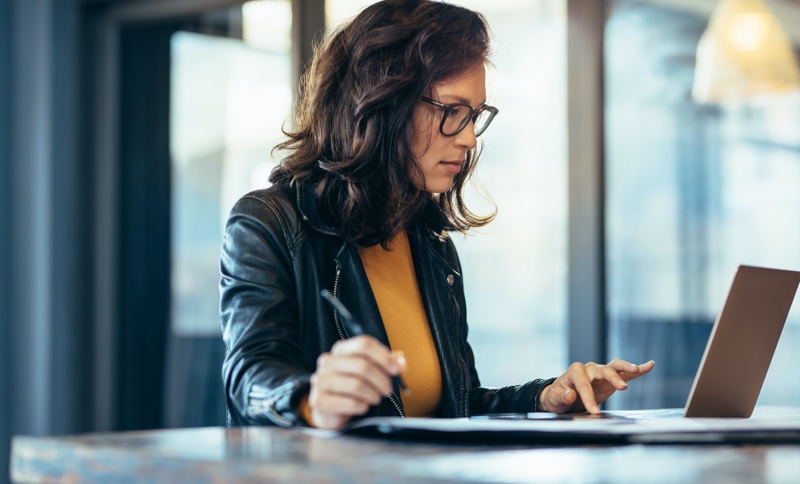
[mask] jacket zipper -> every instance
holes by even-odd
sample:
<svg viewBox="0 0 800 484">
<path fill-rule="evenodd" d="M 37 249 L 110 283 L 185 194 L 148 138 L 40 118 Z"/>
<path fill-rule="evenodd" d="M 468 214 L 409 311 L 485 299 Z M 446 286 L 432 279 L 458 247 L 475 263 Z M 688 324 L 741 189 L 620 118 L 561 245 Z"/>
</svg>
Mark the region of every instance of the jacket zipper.
<svg viewBox="0 0 800 484">
<path fill-rule="evenodd" d="M 333 313 L 336 327 L 341 340 L 347 339 L 346 332 L 340 322 L 337 312 L 334 309 Z M 341 269 L 337 260 L 337 266 L 335 279 L 334 283 L 333 294 L 335 298 L 338 298 L 339 281 L 341 273 Z M 397 401 L 394 393 L 391 393 L 387 396 L 397 411 L 400 417 L 405 418 L 405 415 Z"/>
<path fill-rule="evenodd" d="M 344 329 L 339 320 L 338 312 L 334 310 L 333 313 L 337 331 L 341 340 L 347 339 L 345 334 Z M 337 267 L 334 285 L 333 292 L 333 296 L 338 299 L 338 288 L 341 271 L 337 262 Z"/>
</svg>

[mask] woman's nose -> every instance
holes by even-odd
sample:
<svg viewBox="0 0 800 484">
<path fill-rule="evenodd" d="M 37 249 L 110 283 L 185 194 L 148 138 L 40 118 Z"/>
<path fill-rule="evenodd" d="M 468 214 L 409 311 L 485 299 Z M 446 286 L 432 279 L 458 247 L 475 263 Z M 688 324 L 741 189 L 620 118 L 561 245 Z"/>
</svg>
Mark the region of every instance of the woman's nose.
<svg viewBox="0 0 800 484">
<path fill-rule="evenodd" d="M 475 135 L 475 128 L 474 123 L 471 119 L 464 128 L 455 136 L 457 144 L 465 147 L 470 150 L 476 147 L 477 143 L 477 139 Z"/>
</svg>

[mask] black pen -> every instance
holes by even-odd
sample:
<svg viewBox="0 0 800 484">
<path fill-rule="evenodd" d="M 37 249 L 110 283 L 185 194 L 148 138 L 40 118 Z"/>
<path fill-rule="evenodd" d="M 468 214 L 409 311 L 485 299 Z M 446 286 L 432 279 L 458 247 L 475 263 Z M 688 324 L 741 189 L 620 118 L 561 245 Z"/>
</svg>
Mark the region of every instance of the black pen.
<svg viewBox="0 0 800 484">
<path fill-rule="evenodd" d="M 326 289 L 322 289 L 320 294 L 327 303 L 338 313 L 345 328 L 351 337 L 361 335 L 365 333 L 361 325 L 356 320 L 352 314 L 331 292 Z M 393 375 L 391 378 L 394 384 L 399 387 L 403 394 L 408 395 L 410 391 L 402 378 L 398 375 Z"/>
</svg>

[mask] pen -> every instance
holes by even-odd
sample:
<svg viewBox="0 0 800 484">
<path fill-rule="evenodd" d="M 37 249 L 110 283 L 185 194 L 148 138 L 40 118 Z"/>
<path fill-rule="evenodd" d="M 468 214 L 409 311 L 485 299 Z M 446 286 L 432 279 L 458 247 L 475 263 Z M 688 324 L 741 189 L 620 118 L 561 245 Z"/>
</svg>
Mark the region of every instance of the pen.
<svg viewBox="0 0 800 484">
<path fill-rule="evenodd" d="M 342 323 L 351 337 L 361 335 L 365 333 L 361 325 L 356 320 L 352 314 L 331 292 L 326 289 L 322 289 L 320 294 L 327 303 L 340 315 Z M 402 378 L 398 375 L 393 375 L 391 378 L 394 384 L 400 388 L 403 394 L 409 395 L 410 391 Z"/>
</svg>

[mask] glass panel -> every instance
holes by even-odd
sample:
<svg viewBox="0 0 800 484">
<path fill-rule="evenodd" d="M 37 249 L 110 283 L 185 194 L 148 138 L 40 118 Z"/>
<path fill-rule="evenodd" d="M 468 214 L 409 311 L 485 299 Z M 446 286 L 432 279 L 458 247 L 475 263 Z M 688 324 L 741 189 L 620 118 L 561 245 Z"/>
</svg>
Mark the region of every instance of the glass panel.
<svg viewBox="0 0 800 484">
<path fill-rule="evenodd" d="M 606 75 L 607 238 L 609 339 L 610 353 L 633 361 L 656 359 L 656 370 L 633 389 L 612 400 L 615 408 L 683 407 L 713 324 L 722 306 L 738 264 L 800 269 L 800 130 L 800 96 L 776 98 L 773 104 L 756 106 L 704 107 L 690 101 L 696 46 L 707 20 L 682 12 L 636 2 L 613 1 L 605 37 Z M 792 310 L 759 400 L 759 403 L 800 405 L 800 387 L 785 382 L 795 381 L 800 365 L 800 323 L 797 309 Z"/>
<path fill-rule="evenodd" d="M 271 150 L 281 136 L 281 127 L 290 114 L 292 98 L 289 25 L 292 25 L 290 0 L 272 0 L 244 4 L 243 23 L 249 45 L 237 40 L 183 32 L 175 34 L 172 41 L 171 146 L 173 165 L 173 185 L 172 192 L 173 214 L 172 325 L 175 333 L 198 335 L 219 334 L 218 262 L 222 228 L 232 204 L 248 190 L 268 186 L 268 174 L 275 162 L 271 157 Z"/>
<path fill-rule="evenodd" d="M 498 207 L 498 216 L 494 222 L 474 235 L 455 238 L 463 266 L 469 311 L 470 341 L 476 353 L 477 365 L 483 384 L 495 386 L 521 383 L 535 377 L 545 377 L 559 375 L 566 366 L 566 83 L 566 8 L 564 0 L 499 0 L 492 2 L 463 0 L 457 3 L 485 14 L 493 32 L 495 43 L 494 69 L 489 74 L 489 104 L 499 107 L 500 113 L 483 136 L 485 147 L 477 173 L 479 181 Z M 370 2 L 347 0 L 326 0 L 328 25 L 336 25 L 343 19 L 354 15 Z M 474 198 L 471 205 L 477 210 L 487 205 L 479 198 Z"/>
</svg>

